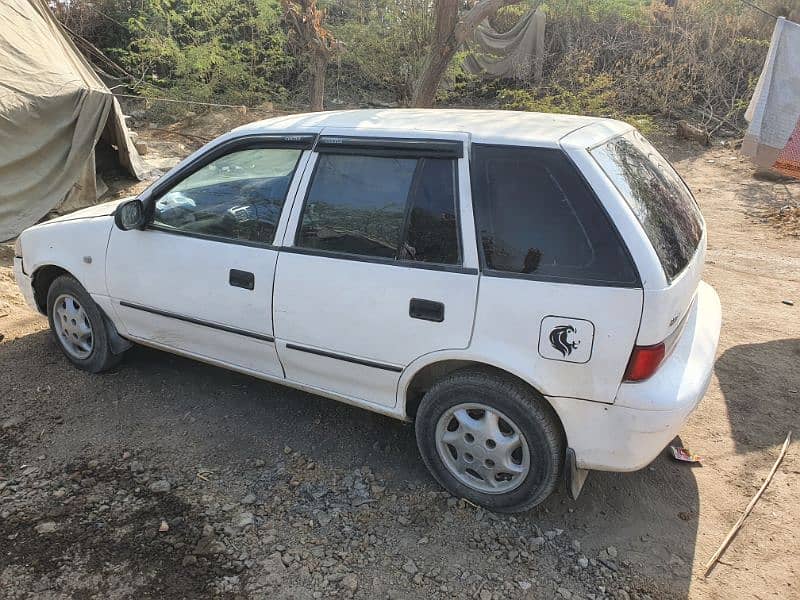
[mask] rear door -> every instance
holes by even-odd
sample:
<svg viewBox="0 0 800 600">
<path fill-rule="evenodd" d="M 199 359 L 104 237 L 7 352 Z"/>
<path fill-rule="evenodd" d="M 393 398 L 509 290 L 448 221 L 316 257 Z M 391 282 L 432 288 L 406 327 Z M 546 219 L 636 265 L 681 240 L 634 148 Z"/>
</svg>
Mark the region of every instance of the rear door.
<svg viewBox="0 0 800 600">
<path fill-rule="evenodd" d="M 474 251 L 466 252 L 459 221 L 459 207 L 470 200 L 458 186 L 459 172 L 466 173 L 465 136 L 448 136 L 444 139 L 392 138 L 375 133 L 367 138 L 349 131 L 324 130 L 318 142 L 295 205 L 277 263 L 274 302 L 275 336 L 287 379 L 356 399 L 386 406 L 395 405 L 397 384 L 401 371 L 416 358 L 433 351 L 469 346 L 479 279 Z"/>
</svg>

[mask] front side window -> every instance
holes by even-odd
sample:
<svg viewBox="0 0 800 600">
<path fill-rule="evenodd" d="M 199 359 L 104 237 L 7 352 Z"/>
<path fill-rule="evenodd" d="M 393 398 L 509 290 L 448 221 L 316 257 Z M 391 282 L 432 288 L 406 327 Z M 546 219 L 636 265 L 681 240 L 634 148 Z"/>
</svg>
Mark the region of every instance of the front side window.
<svg viewBox="0 0 800 600">
<path fill-rule="evenodd" d="M 459 260 L 458 232 L 456 214 L 455 160 L 432 158 L 398 158 L 322 153 L 319 157 L 303 210 L 295 246 L 303 248 L 391 260 L 446 264 L 457 264 Z"/>
<path fill-rule="evenodd" d="M 591 151 L 592 155 L 626 200 L 640 222 L 660 260 L 667 276 L 671 281 L 689 263 L 702 238 L 703 224 L 699 209 L 689 190 L 669 163 L 636 131 L 623 136 L 615 138 Z"/>
<path fill-rule="evenodd" d="M 155 202 L 154 225 L 164 229 L 236 240 L 258 242 L 269 244 L 273 242 L 276 228 L 294 171 L 302 151 L 298 149 L 261 148 L 236 151 L 216 159 L 181 181 Z"/>
<path fill-rule="evenodd" d="M 620 239 L 594 194 L 575 167 L 560 150 L 540 148 L 474 145 L 471 166 L 476 222 L 485 267 L 493 271 L 526 275 L 546 280 L 617 285 L 635 285 L 639 278 Z"/>
</svg>

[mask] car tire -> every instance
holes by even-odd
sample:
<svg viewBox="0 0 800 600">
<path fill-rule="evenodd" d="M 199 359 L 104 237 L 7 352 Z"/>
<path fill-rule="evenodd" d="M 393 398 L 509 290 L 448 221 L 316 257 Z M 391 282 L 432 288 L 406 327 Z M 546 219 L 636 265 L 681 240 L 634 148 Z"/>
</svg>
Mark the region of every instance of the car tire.
<svg viewBox="0 0 800 600">
<path fill-rule="evenodd" d="M 455 372 L 436 383 L 424 396 L 417 411 L 415 424 L 417 443 L 424 462 L 437 481 L 452 494 L 496 512 L 519 512 L 532 508 L 546 499 L 554 489 L 562 473 L 565 454 L 565 437 L 557 416 L 542 396 L 520 381 L 481 369 L 467 369 Z"/>
<path fill-rule="evenodd" d="M 78 368 L 93 373 L 97 373 L 108 370 L 120 362 L 124 355 L 112 353 L 106 321 L 100 309 L 80 283 L 69 275 L 62 275 L 55 279 L 49 287 L 47 297 L 47 312 L 50 328 L 57 343 L 67 358 Z"/>
</svg>

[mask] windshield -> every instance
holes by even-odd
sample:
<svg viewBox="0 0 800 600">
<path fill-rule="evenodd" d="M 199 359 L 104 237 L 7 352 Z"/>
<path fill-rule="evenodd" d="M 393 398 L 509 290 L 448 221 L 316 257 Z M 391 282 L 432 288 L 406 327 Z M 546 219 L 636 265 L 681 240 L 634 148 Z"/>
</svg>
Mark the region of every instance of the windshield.
<svg viewBox="0 0 800 600">
<path fill-rule="evenodd" d="M 615 138 L 591 151 L 592 155 L 626 200 L 640 222 L 659 258 L 666 274 L 670 281 L 685 268 L 694 254 L 702 237 L 703 221 L 697 205 L 689 190 L 670 164 L 637 132 L 633 131 L 623 136 Z"/>
</svg>

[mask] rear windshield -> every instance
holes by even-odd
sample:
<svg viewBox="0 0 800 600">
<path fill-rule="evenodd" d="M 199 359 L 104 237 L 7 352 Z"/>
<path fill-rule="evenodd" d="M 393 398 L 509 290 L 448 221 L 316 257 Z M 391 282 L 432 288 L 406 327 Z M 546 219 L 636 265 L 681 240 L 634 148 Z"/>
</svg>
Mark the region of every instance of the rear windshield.
<svg viewBox="0 0 800 600">
<path fill-rule="evenodd" d="M 634 131 L 620 137 L 615 138 L 591 151 L 592 155 L 626 200 L 642 225 L 661 262 L 667 276 L 671 280 L 685 268 L 694 254 L 702 237 L 703 223 L 697 204 L 685 184 L 671 166 L 639 133 Z"/>
</svg>

